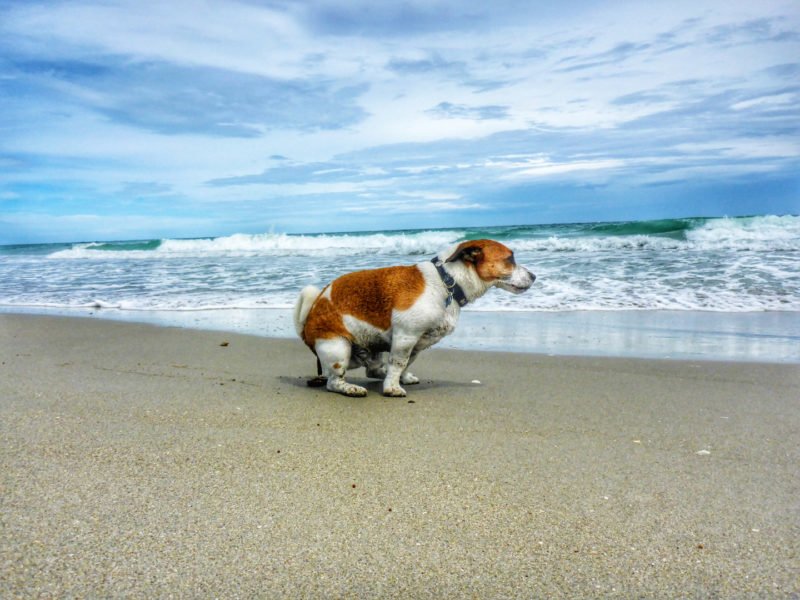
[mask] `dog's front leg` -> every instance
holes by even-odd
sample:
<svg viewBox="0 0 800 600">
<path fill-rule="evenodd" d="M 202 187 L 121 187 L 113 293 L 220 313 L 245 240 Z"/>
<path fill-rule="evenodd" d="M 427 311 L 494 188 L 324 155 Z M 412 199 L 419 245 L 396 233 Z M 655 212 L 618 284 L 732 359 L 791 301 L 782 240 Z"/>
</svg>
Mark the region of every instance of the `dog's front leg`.
<svg viewBox="0 0 800 600">
<path fill-rule="evenodd" d="M 398 397 L 406 397 L 406 392 L 400 385 L 400 378 L 407 367 L 411 355 L 418 341 L 418 337 L 405 334 L 395 333 L 392 339 L 391 349 L 387 366 L 387 372 L 383 387 L 383 393 L 385 396 Z"/>
<path fill-rule="evenodd" d="M 405 369 L 402 373 L 400 377 L 400 383 L 403 385 L 411 385 L 420 383 L 420 379 L 408 370 L 418 355 L 416 348 L 411 354 L 408 361 Z"/>
</svg>

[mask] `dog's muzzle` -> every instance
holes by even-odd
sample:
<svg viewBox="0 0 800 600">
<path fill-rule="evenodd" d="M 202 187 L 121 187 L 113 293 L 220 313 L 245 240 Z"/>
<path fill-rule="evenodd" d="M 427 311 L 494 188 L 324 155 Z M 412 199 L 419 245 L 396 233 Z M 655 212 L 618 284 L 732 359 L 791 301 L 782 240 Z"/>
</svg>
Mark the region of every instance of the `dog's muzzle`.
<svg viewBox="0 0 800 600">
<path fill-rule="evenodd" d="M 517 294 L 522 293 L 530 288 L 533 284 L 536 278 L 535 275 L 523 267 L 517 266 L 509 277 L 501 280 L 498 282 L 497 286 L 509 292 Z"/>
</svg>

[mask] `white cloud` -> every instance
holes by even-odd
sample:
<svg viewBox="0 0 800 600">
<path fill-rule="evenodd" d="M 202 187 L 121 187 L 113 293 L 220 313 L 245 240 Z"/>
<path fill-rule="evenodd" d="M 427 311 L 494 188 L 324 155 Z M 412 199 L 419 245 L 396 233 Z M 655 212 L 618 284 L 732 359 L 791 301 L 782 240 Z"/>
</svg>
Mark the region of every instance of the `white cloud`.
<svg viewBox="0 0 800 600">
<path fill-rule="evenodd" d="M 589 159 L 557 161 L 543 153 L 528 156 L 522 155 L 511 155 L 488 160 L 483 164 L 487 169 L 501 171 L 501 178 L 510 180 L 519 179 L 542 178 L 550 176 L 586 171 L 602 171 L 619 169 L 626 166 L 627 161 L 619 159 Z"/>
<path fill-rule="evenodd" d="M 592 171 L 603 171 L 620 169 L 626 165 L 626 161 L 617 159 L 600 159 L 596 160 L 588 160 L 558 163 L 548 161 L 541 164 L 519 170 L 505 176 L 508 178 L 538 178 L 577 172 Z"/>
<path fill-rule="evenodd" d="M 407 192 L 401 192 L 396 195 L 401 197 L 416 198 L 435 201 L 452 201 L 461 200 L 463 196 L 460 194 L 449 192 L 434 191 L 428 190 L 419 190 L 421 191 Z"/>
<path fill-rule="evenodd" d="M 751 139 L 721 139 L 710 142 L 684 143 L 674 146 L 674 150 L 691 155 L 705 155 L 709 156 L 718 155 L 743 159 L 776 158 L 795 159 L 800 157 L 800 142 L 793 136 L 768 136 L 763 138 Z"/>
<path fill-rule="evenodd" d="M 788 105 L 796 106 L 798 101 L 798 93 L 779 93 L 765 96 L 733 104 L 731 108 L 735 110 L 742 110 L 755 107 L 775 106 Z"/>
<path fill-rule="evenodd" d="M 500 0 L 488 6 L 449 2 L 374 3 L 313 0 L 305 3 L 109 1 L 77 0 L 51 3 L 13 2 L 0 9 L 0 73 L 6 92 L 0 128 L 0 200 L 20 212 L 32 196 L 58 204 L 65 195 L 86 197 L 86 203 L 124 202 L 127 182 L 147 182 L 185 210 L 194 202 L 199 212 L 216 203 L 244 214 L 261 201 L 273 211 L 279 199 L 313 198 L 321 204 L 357 211 L 353 198 L 365 194 L 383 195 L 377 216 L 427 210 L 449 213 L 486 210 L 491 197 L 515 186 L 623 179 L 630 186 L 706 176 L 728 180 L 751 172 L 796 174 L 798 157 L 794 55 L 800 54 L 800 17 L 791 2 L 772 0 L 758 3 L 694 2 L 557 5 L 540 6 Z M 274 154 L 289 159 L 276 164 Z"/>
<path fill-rule="evenodd" d="M 38 50 L 46 55 L 56 55 L 65 48 L 88 56 L 99 53 L 126 56 L 136 60 L 157 60 L 186 65 L 200 65 L 279 77 L 294 77 L 307 48 L 303 31 L 290 16 L 267 8 L 236 2 L 185 1 L 161 2 L 152 0 L 105 2 L 79 1 L 66 3 L 20 4 L 7 14 L 5 29 L 24 33 L 31 44 L 42 44 Z M 55 43 L 49 53 L 46 42 Z"/>
<path fill-rule="evenodd" d="M 439 201 L 406 201 L 395 198 L 375 201 L 366 201 L 356 204 L 346 203 L 340 208 L 345 213 L 365 213 L 384 212 L 390 214 L 424 214 L 463 211 L 485 210 L 490 208 L 477 202 Z"/>
</svg>

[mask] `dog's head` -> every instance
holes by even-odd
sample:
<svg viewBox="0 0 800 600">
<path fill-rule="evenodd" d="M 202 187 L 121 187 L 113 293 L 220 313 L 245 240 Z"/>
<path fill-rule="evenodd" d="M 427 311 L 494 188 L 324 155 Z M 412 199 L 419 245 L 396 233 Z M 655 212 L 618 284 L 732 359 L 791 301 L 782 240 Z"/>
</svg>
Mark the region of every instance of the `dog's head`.
<svg viewBox="0 0 800 600">
<path fill-rule="evenodd" d="M 469 268 L 473 269 L 482 282 L 489 287 L 493 285 L 510 292 L 518 294 L 528 290 L 534 282 L 536 277 L 529 271 L 516 263 L 513 252 L 503 244 L 493 240 L 483 239 L 465 241 L 458 245 L 452 253 L 446 258 L 445 263 L 461 261 Z"/>
</svg>

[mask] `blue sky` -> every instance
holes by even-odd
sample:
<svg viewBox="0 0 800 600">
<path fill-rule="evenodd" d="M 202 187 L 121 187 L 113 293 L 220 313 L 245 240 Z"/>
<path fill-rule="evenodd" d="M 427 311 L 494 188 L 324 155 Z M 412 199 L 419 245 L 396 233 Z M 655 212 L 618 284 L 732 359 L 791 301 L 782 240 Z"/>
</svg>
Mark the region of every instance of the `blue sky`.
<svg viewBox="0 0 800 600">
<path fill-rule="evenodd" d="M 492 3 L 430 0 L 388 2 L 336 0 L 228 2 L 76 0 L 49 2 L 0 0 L 0 243 L 209 236 L 235 233 L 340 231 L 800 212 L 800 5 L 793 1 L 547 2 L 496 0 Z"/>
</svg>

